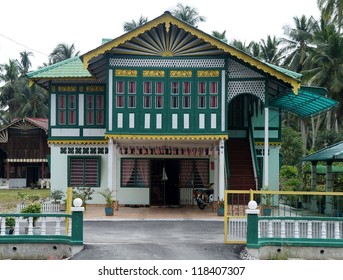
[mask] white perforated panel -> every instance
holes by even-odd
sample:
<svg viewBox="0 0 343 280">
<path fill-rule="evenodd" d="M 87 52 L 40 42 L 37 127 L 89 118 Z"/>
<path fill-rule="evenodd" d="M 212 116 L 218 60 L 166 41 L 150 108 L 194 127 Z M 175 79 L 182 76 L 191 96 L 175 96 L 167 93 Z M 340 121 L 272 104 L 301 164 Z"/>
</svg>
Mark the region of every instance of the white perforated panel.
<svg viewBox="0 0 343 280">
<path fill-rule="evenodd" d="M 113 58 L 109 59 L 109 66 L 124 67 L 158 67 L 181 68 L 223 68 L 225 64 L 225 59 L 135 59 Z"/>
<path fill-rule="evenodd" d="M 264 81 L 260 81 L 256 80 L 258 81 L 229 81 L 228 84 L 228 102 L 234 98 L 236 96 L 240 94 L 244 94 L 249 93 L 254 95 L 261 99 L 264 103 L 265 99 L 265 83 Z"/>
<path fill-rule="evenodd" d="M 228 62 L 228 78 L 260 78 L 264 77 L 264 76 L 257 72 L 235 61 L 236 60 L 229 59 Z"/>
</svg>

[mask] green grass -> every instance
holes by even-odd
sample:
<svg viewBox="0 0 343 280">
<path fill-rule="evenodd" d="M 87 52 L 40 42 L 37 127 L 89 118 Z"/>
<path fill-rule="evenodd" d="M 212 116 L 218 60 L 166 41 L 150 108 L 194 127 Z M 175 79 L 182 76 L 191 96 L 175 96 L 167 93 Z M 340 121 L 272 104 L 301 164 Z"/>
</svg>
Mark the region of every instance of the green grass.
<svg viewBox="0 0 343 280">
<path fill-rule="evenodd" d="M 20 197 L 19 199 L 18 193 L 20 193 L 28 195 L 37 195 L 41 197 L 41 198 L 45 198 L 50 196 L 50 189 L 33 189 L 25 188 L 23 189 L 1 189 L 0 192 L 0 213 L 11 213 L 15 212 L 16 208 L 16 205 L 21 202 Z"/>
</svg>

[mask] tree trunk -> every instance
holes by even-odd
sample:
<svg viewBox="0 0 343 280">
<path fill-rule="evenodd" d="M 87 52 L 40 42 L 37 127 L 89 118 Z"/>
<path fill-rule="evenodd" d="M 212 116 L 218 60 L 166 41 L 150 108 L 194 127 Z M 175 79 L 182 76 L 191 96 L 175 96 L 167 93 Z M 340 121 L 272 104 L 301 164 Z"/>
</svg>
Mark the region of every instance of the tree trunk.
<svg viewBox="0 0 343 280">
<path fill-rule="evenodd" d="M 328 111 L 326 114 L 326 129 L 328 132 L 331 128 L 331 111 Z"/>
<path fill-rule="evenodd" d="M 305 123 L 303 119 L 300 119 L 301 136 L 301 138 L 302 138 L 305 149 L 306 151 L 307 145 L 307 138 L 308 138 L 307 134 L 306 127 Z"/>
</svg>

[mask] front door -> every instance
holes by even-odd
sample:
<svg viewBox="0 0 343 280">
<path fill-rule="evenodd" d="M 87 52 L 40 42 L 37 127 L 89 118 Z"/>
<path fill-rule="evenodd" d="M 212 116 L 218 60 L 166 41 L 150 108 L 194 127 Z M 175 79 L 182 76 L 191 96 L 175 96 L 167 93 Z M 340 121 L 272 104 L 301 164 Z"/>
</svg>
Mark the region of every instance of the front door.
<svg viewBox="0 0 343 280">
<path fill-rule="evenodd" d="M 179 161 L 176 159 L 151 159 L 151 179 L 150 202 L 152 206 L 160 206 L 175 205 L 179 205 Z"/>
</svg>

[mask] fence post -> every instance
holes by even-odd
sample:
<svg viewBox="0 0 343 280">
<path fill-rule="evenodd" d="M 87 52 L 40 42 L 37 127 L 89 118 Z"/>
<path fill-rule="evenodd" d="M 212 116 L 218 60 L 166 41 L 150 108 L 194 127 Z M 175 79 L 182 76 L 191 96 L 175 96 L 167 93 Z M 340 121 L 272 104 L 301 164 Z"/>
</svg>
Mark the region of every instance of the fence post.
<svg viewBox="0 0 343 280">
<path fill-rule="evenodd" d="M 72 226 L 71 243 L 79 245 L 83 245 L 83 217 L 84 207 L 81 207 L 82 203 L 82 201 L 79 197 L 73 200 L 74 207 L 71 207 L 72 215 Z"/>
<path fill-rule="evenodd" d="M 261 210 L 257 209 L 257 205 L 256 201 L 251 200 L 248 204 L 248 209 L 246 210 L 247 218 L 247 247 L 250 248 L 258 248 L 258 216 Z"/>
</svg>

